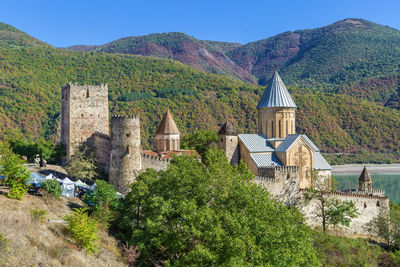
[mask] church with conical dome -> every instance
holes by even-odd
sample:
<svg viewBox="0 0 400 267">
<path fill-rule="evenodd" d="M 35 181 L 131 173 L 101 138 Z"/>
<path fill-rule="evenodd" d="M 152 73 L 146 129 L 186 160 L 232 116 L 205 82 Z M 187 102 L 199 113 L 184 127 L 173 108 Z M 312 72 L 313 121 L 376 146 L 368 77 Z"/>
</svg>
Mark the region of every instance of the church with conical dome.
<svg viewBox="0 0 400 267">
<path fill-rule="evenodd" d="M 228 158 L 232 164 L 236 164 L 241 160 L 245 162 L 250 170 L 257 176 L 265 180 L 269 179 L 279 183 L 289 179 L 295 181 L 298 185 L 298 189 L 308 189 L 312 187 L 320 187 L 326 189 L 330 189 L 331 173 L 331 167 L 321 154 L 319 149 L 306 135 L 297 133 L 295 123 L 297 105 L 295 103 L 278 73 L 276 71 L 269 85 L 268 85 L 257 106 L 258 118 L 258 131 L 254 134 L 236 134 L 231 123 L 227 122 L 222 126 L 219 132 L 219 147 L 225 150 Z M 279 194 L 281 190 L 275 191 L 272 186 L 270 191 L 274 195 Z M 229 132 L 225 130 L 226 128 L 230 128 Z M 230 139 L 230 143 L 225 141 Z M 231 152 L 236 150 L 236 154 Z"/>
</svg>

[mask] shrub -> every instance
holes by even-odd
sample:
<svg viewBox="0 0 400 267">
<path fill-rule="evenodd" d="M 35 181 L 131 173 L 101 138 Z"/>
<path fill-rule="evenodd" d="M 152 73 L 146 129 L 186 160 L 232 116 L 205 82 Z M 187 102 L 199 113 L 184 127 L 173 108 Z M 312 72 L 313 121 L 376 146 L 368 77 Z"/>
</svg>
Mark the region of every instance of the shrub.
<svg viewBox="0 0 400 267">
<path fill-rule="evenodd" d="M 62 193 L 62 189 L 58 181 L 54 180 L 46 180 L 45 187 L 45 189 L 49 194 L 50 195 L 58 199 L 60 199 Z"/>
<path fill-rule="evenodd" d="M 89 194 L 85 194 L 84 201 L 92 207 L 90 209 L 92 213 L 91 215 L 95 218 L 101 223 L 104 228 L 108 228 L 109 224 L 115 217 L 115 211 L 117 208 L 119 201 L 117 196 L 116 191 L 113 186 L 102 180 L 96 180 L 96 187 L 94 191 Z"/>
<path fill-rule="evenodd" d="M 45 210 L 38 209 L 34 208 L 36 209 L 31 209 L 30 212 L 32 218 L 36 221 L 43 222 L 47 213 Z"/>
<path fill-rule="evenodd" d="M 5 175 L 4 183 L 10 190 L 7 196 L 10 198 L 21 200 L 28 190 L 28 186 L 26 183 L 30 176 L 30 173 L 26 166 L 22 165 L 23 161 L 15 154 L 9 151 L 5 153 L 1 159 L 1 163 L 3 167 L 0 171 L 1 175 Z"/>
<path fill-rule="evenodd" d="M 2 252 L 6 252 L 8 250 L 9 246 L 10 240 L 6 238 L 0 233 L 0 256 Z"/>
<path fill-rule="evenodd" d="M 79 208 L 81 209 L 76 209 L 69 215 L 65 217 L 68 224 L 67 229 L 68 234 L 76 241 L 77 245 L 85 249 L 86 253 L 91 255 L 97 252 L 99 247 L 98 238 L 99 240 L 98 231 L 98 223 L 93 219 L 88 216 L 87 212 L 87 208 Z"/>
</svg>

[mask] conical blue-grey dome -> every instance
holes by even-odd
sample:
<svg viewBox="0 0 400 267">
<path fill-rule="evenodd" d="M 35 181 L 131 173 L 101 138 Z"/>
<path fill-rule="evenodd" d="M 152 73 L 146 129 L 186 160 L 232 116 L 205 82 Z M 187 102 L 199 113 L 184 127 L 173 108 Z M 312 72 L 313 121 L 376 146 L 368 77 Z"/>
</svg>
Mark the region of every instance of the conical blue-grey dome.
<svg viewBox="0 0 400 267">
<path fill-rule="evenodd" d="M 260 100 L 256 108 L 273 107 L 286 107 L 297 108 L 297 107 L 286 87 L 283 82 L 277 71 L 275 71 L 273 78 Z"/>
</svg>

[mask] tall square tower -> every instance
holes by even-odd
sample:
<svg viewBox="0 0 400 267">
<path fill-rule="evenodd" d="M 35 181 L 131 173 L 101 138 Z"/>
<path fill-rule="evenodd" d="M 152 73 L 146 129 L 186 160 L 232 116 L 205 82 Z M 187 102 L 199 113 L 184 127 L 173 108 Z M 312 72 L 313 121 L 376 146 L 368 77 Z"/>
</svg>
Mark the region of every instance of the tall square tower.
<svg viewBox="0 0 400 267">
<path fill-rule="evenodd" d="M 61 121 L 61 141 L 66 147 L 66 156 L 67 162 L 71 158 L 76 148 L 86 141 L 96 132 L 109 135 L 109 119 L 108 96 L 108 85 L 104 84 L 97 86 L 69 84 L 62 87 L 62 98 Z"/>
</svg>

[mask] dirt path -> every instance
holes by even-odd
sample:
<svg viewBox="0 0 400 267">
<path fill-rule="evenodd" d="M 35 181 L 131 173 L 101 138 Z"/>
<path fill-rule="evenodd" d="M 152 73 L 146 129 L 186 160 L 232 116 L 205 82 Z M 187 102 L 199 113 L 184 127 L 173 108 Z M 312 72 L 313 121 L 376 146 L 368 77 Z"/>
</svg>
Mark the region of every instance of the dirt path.
<svg viewBox="0 0 400 267">
<path fill-rule="evenodd" d="M 369 174 L 375 174 L 379 175 L 384 174 L 399 174 L 399 178 L 400 176 L 400 164 L 349 164 L 347 165 L 333 165 L 332 168 L 332 174 L 335 175 L 357 175 L 361 174 L 364 165 L 367 166 L 367 167 Z"/>
</svg>

